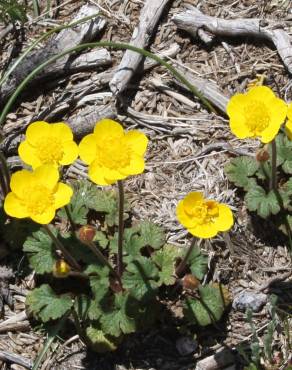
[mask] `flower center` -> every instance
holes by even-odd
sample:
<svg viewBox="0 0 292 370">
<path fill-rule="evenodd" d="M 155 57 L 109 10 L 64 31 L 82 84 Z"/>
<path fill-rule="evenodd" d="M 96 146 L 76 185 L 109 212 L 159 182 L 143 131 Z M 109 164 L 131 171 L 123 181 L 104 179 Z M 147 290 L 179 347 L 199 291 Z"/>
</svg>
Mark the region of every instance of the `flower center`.
<svg viewBox="0 0 292 370">
<path fill-rule="evenodd" d="M 191 217 L 197 219 L 198 223 L 201 224 L 210 223 L 214 222 L 217 217 L 218 217 L 219 211 L 218 207 L 217 202 L 213 201 L 207 201 L 203 200 L 201 201 L 197 201 L 192 208 L 192 209 L 187 212 Z"/>
<path fill-rule="evenodd" d="M 36 185 L 29 189 L 28 188 L 27 195 L 25 200 L 25 204 L 29 213 L 32 215 L 38 215 L 43 213 L 54 204 L 54 197 L 51 191 L 44 186 L 42 185 Z"/>
<path fill-rule="evenodd" d="M 270 121 L 270 117 L 268 113 L 267 107 L 263 103 L 256 101 L 254 101 L 246 106 L 245 111 L 245 116 L 246 124 L 255 137 L 261 134 L 263 130 L 265 130 L 269 125 Z"/>
<path fill-rule="evenodd" d="M 58 164 L 59 162 L 62 158 L 64 153 L 61 141 L 56 137 L 48 137 L 40 139 L 36 146 L 37 152 L 38 157 L 43 164 Z"/>
<path fill-rule="evenodd" d="M 98 147 L 98 160 L 101 165 L 110 169 L 116 169 L 125 167 L 129 165 L 130 161 L 130 150 L 129 146 L 125 143 L 123 139 L 112 139 L 105 142 L 103 147 Z"/>
</svg>

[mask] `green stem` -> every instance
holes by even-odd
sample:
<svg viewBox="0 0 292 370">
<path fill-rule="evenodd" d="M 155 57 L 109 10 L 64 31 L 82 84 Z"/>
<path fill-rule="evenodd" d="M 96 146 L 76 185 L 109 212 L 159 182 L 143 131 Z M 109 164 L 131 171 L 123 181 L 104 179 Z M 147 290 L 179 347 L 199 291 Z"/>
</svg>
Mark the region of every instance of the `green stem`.
<svg viewBox="0 0 292 370">
<path fill-rule="evenodd" d="M 177 276 L 180 276 L 183 272 L 186 266 L 186 264 L 193 250 L 195 245 L 196 239 L 197 238 L 193 237 L 192 241 L 186 253 L 186 254 L 183 259 L 180 263 L 178 267 L 177 267 L 175 272 Z"/>
<path fill-rule="evenodd" d="M 271 159 L 271 171 L 270 186 L 270 190 L 272 190 L 276 191 L 277 187 L 277 151 L 276 142 L 274 139 L 271 143 L 272 154 Z"/>
<path fill-rule="evenodd" d="M 64 246 L 56 237 L 50 229 L 49 225 L 43 225 L 44 228 L 48 234 L 50 236 L 56 247 L 60 249 L 68 263 L 77 270 L 81 271 L 81 267 L 80 266 L 74 258 L 67 250 Z"/>
<path fill-rule="evenodd" d="M 207 108 L 211 111 L 215 112 L 215 110 L 212 106 L 204 97 L 198 90 L 195 86 L 194 86 L 180 73 L 170 64 L 161 58 L 154 54 L 146 50 L 138 48 L 134 46 L 128 44 L 112 42 L 108 41 L 103 41 L 99 42 L 82 44 L 66 50 L 65 51 L 50 58 L 36 67 L 18 86 L 12 95 L 7 102 L 4 108 L 0 117 L 0 124 L 1 126 L 4 122 L 7 114 L 17 98 L 22 91 L 34 76 L 47 66 L 62 57 L 73 52 L 77 52 L 87 48 L 100 47 L 110 47 L 116 49 L 127 49 L 136 52 L 152 59 L 166 68 L 172 73 L 172 75 L 185 85 L 194 95 L 198 97 Z"/>
<path fill-rule="evenodd" d="M 90 348 L 91 343 L 90 342 L 87 337 L 83 329 L 80 324 L 80 321 L 77 314 L 73 308 L 72 313 L 72 314 L 74 321 L 75 327 L 80 339 L 84 341 L 85 345 Z"/>
<path fill-rule="evenodd" d="M 0 153 L 0 162 L 3 176 L 0 176 L 4 178 L 1 181 L 1 186 L 3 187 L 3 191 L 5 196 L 9 193 L 10 189 L 10 173 L 8 168 L 6 159 L 1 150 Z"/>
<path fill-rule="evenodd" d="M 91 241 L 86 241 L 88 242 L 83 241 L 81 242 L 90 248 L 90 249 L 101 263 L 107 266 L 113 274 L 118 280 L 120 284 L 122 284 L 121 281 L 120 277 L 114 269 L 110 263 L 107 259 L 100 251 L 95 244 Z"/>
<path fill-rule="evenodd" d="M 70 211 L 68 206 L 66 206 L 68 205 L 64 206 L 65 211 L 68 219 L 71 225 L 71 227 L 74 232 L 77 230 L 77 227 L 73 219 Z"/>
<path fill-rule="evenodd" d="M 118 235 L 118 248 L 117 265 L 117 269 L 119 277 L 121 277 L 123 272 L 123 244 L 124 224 L 124 191 L 123 184 L 122 180 L 118 180 L 119 201 L 119 206 Z"/>
</svg>

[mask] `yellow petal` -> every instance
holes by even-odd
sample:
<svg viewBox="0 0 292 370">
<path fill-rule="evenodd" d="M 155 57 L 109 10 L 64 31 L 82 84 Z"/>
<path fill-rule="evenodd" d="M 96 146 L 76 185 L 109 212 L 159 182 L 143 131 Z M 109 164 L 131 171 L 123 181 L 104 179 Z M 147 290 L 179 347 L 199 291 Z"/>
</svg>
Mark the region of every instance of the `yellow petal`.
<svg viewBox="0 0 292 370">
<path fill-rule="evenodd" d="M 219 214 L 217 218 L 214 223 L 215 228 L 219 231 L 226 231 L 230 229 L 234 223 L 233 215 L 232 212 L 228 206 L 223 204 L 218 204 L 219 212 Z"/>
<path fill-rule="evenodd" d="M 62 158 L 59 163 L 62 165 L 68 165 L 72 163 L 77 159 L 78 155 L 78 148 L 77 144 L 73 141 L 62 142 L 64 143 L 62 145 L 64 153 Z"/>
<path fill-rule="evenodd" d="M 250 99 L 251 99 L 259 101 L 263 101 L 261 102 L 266 103 L 270 100 L 275 98 L 276 97 L 274 93 L 269 87 L 265 86 L 256 86 L 252 88 L 251 88 L 246 95 L 250 101 Z"/>
<path fill-rule="evenodd" d="M 273 98 L 275 99 L 270 100 L 269 104 L 267 108 L 269 113 L 270 118 L 270 122 L 268 127 L 262 132 L 261 136 L 262 136 L 261 140 L 263 143 L 267 143 L 273 140 L 278 133 L 282 124 L 283 124 L 287 114 L 287 107 L 286 103 L 282 100 L 277 98 Z"/>
<path fill-rule="evenodd" d="M 207 224 L 202 224 L 198 225 L 193 228 L 188 228 L 188 231 L 193 235 L 199 238 L 211 238 L 217 235 L 218 231 L 216 227 L 215 227 L 213 223 L 205 223 Z"/>
<path fill-rule="evenodd" d="M 90 164 L 88 172 L 88 175 L 91 181 L 92 181 L 98 185 L 103 185 L 101 186 L 113 184 L 115 182 L 114 180 L 112 181 L 105 179 L 105 168 L 99 165 L 97 161 L 95 161 L 91 164 Z"/>
<path fill-rule="evenodd" d="M 18 153 L 23 162 L 35 168 L 41 165 L 42 164 L 38 157 L 37 157 L 35 152 L 35 148 L 31 146 L 28 142 L 29 141 L 22 141 L 18 148 Z"/>
<path fill-rule="evenodd" d="M 54 205 L 56 209 L 60 208 L 70 203 L 71 198 L 73 194 L 73 191 L 71 187 L 63 183 L 58 183 L 56 191 L 54 194 Z"/>
<path fill-rule="evenodd" d="M 280 125 L 275 125 L 275 124 L 270 126 L 261 133 L 261 137 L 260 138 L 263 144 L 264 143 L 268 143 L 272 141 L 278 133 L 280 128 Z"/>
<path fill-rule="evenodd" d="M 136 130 L 131 130 L 125 134 L 125 139 L 126 143 L 130 146 L 133 152 L 138 155 L 143 156 L 145 153 L 147 148 L 148 142 L 148 138 L 143 133 Z"/>
<path fill-rule="evenodd" d="M 16 172 L 11 176 L 10 185 L 10 187 L 13 193 L 15 193 L 19 198 L 24 199 L 27 193 L 27 189 L 32 187 L 32 186 L 35 182 L 35 180 L 32 172 L 25 170 L 21 170 Z"/>
<path fill-rule="evenodd" d="M 71 129 L 69 125 L 62 122 L 58 123 L 55 123 L 50 125 L 51 129 L 51 132 L 52 136 L 56 136 L 58 138 L 63 142 L 68 141 L 72 141 L 73 139 L 73 134 Z"/>
<path fill-rule="evenodd" d="M 6 213 L 10 216 L 18 218 L 24 218 L 29 217 L 29 215 L 25 206 L 20 200 L 14 193 L 10 192 L 5 198 L 4 205 L 4 209 Z"/>
<path fill-rule="evenodd" d="M 51 165 L 43 165 L 35 169 L 34 173 L 34 177 L 37 182 L 42 185 L 49 189 L 54 189 L 56 186 L 58 182 L 59 178 L 59 173 L 57 168 Z"/>
<path fill-rule="evenodd" d="M 112 138 L 122 138 L 124 135 L 124 131 L 122 126 L 117 122 L 113 120 L 109 119 L 103 119 L 97 123 L 94 129 L 94 135 L 101 141 L 111 137 Z"/>
<path fill-rule="evenodd" d="M 131 163 L 127 166 L 119 169 L 121 173 L 125 175 L 125 176 L 134 175 L 140 174 L 144 172 L 145 167 L 145 163 L 144 159 L 140 156 L 136 155 L 132 155 L 130 162 Z"/>
<path fill-rule="evenodd" d="M 191 213 L 192 210 L 196 202 L 201 202 L 203 199 L 203 194 L 200 192 L 190 192 L 183 200 L 183 204 L 185 212 Z"/>
<path fill-rule="evenodd" d="M 180 200 L 176 208 L 176 215 L 179 222 L 186 228 L 192 228 L 196 226 L 197 224 L 197 220 L 188 216 L 188 214 L 186 214 L 184 206 L 184 200 Z"/>
<path fill-rule="evenodd" d="M 35 215 L 37 214 L 30 215 L 30 218 L 34 221 L 40 224 L 48 224 L 54 219 L 55 215 L 55 209 L 51 207 L 52 208 L 48 208 L 44 213 Z"/>
<path fill-rule="evenodd" d="M 240 139 L 248 138 L 249 137 L 253 137 L 253 134 L 245 123 L 246 121 L 244 116 L 242 115 L 237 115 L 237 117 L 233 118 L 230 119 L 230 127 L 231 131 L 234 135 Z"/>
<path fill-rule="evenodd" d="M 29 143 L 33 145 L 35 144 L 41 139 L 46 136 L 49 136 L 51 131 L 50 129 L 50 125 L 46 122 L 42 121 L 37 121 L 29 125 L 26 131 L 26 138 Z"/>
<path fill-rule="evenodd" d="M 97 153 L 97 140 L 95 135 L 93 134 L 89 134 L 82 139 L 79 145 L 79 154 L 82 161 L 89 165 L 90 164 L 95 160 Z"/>
<path fill-rule="evenodd" d="M 229 117 L 235 119 L 239 116 L 245 115 L 244 114 L 245 107 L 247 103 L 247 99 L 245 94 L 237 94 L 233 96 L 232 96 L 229 101 L 226 108 L 227 113 Z"/>
<path fill-rule="evenodd" d="M 289 120 L 292 120 L 292 103 L 290 103 L 287 110 L 287 116 Z"/>
</svg>

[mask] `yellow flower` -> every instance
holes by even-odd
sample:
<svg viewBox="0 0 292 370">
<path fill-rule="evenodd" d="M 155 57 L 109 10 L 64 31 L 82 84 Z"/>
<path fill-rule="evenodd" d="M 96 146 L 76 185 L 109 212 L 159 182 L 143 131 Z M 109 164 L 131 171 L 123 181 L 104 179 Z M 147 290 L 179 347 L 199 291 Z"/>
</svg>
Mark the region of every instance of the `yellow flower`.
<svg viewBox="0 0 292 370">
<path fill-rule="evenodd" d="M 89 167 L 89 178 L 95 183 L 99 185 L 109 185 L 114 183 L 118 180 L 124 179 L 130 175 L 135 175 L 143 172 L 145 165 L 143 157 L 147 148 L 148 140 L 144 134 L 136 130 L 125 132 L 120 124 L 110 119 L 104 119 L 96 124 L 93 134 L 89 134 L 82 139 L 79 146 L 79 154 L 81 158 Z"/>
<path fill-rule="evenodd" d="M 36 222 L 42 224 L 47 224 L 51 222 L 55 216 L 55 210 L 69 204 L 73 192 L 70 186 L 60 182 L 58 182 L 59 178 L 59 172 L 54 166 L 48 165 L 42 165 L 32 172 L 25 170 L 17 171 L 12 175 L 10 185 L 12 191 L 6 196 L 4 203 L 4 211 L 10 216 L 17 218 L 30 218 Z"/>
<path fill-rule="evenodd" d="M 21 143 L 18 149 L 19 156 L 25 163 L 31 165 L 33 169 L 34 169 L 44 164 L 50 164 L 55 166 L 64 165 L 68 165 L 74 162 L 78 156 L 78 146 L 73 140 L 73 135 L 69 126 L 63 123 L 59 123 L 49 124 L 42 121 L 38 121 L 30 124 L 26 131 L 26 140 Z"/>
<path fill-rule="evenodd" d="M 210 238 L 215 236 L 220 231 L 227 231 L 233 226 L 233 216 L 231 211 L 227 205 L 221 204 L 213 200 L 204 199 L 202 193 L 198 192 L 191 192 L 182 200 L 178 203 L 176 211 L 179 222 L 193 235 L 199 238 Z"/>
<path fill-rule="evenodd" d="M 261 142 L 266 143 L 272 141 L 277 134 L 286 117 L 287 111 L 287 106 L 284 101 L 276 97 L 271 89 L 265 86 L 257 86 L 252 88 L 245 94 L 235 94 L 229 101 L 227 108 L 227 113 L 230 119 L 230 128 L 234 135 L 241 139 L 251 137 L 251 138 L 260 137 Z"/>
<path fill-rule="evenodd" d="M 292 140 L 292 102 L 288 107 L 287 114 L 287 118 L 288 118 L 287 122 L 285 126 L 285 130 L 287 135 L 290 140 Z"/>
</svg>

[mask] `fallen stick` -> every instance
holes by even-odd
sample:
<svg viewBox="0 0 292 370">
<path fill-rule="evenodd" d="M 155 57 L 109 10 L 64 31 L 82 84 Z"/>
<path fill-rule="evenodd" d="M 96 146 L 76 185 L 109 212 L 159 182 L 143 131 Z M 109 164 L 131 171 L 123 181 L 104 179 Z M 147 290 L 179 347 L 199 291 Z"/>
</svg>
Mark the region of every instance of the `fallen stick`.
<svg viewBox="0 0 292 370">
<path fill-rule="evenodd" d="M 13 363 L 21 366 L 27 369 L 32 369 L 33 364 L 30 360 L 23 357 L 24 356 L 17 355 L 13 353 L 2 351 L 0 351 L 0 360 L 5 361 L 3 362 Z"/>
<path fill-rule="evenodd" d="M 260 38 L 268 40 L 273 43 L 277 51 L 288 71 L 292 74 L 292 52 L 291 39 L 288 33 L 284 29 L 281 23 L 258 18 L 250 19 L 241 18 L 230 20 L 209 16 L 204 14 L 196 8 L 191 7 L 191 10 L 175 15 L 172 19 L 179 29 L 189 32 L 195 38 L 200 30 L 207 31 L 215 35 L 227 37 L 232 37 L 245 36 L 253 38 Z"/>
<path fill-rule="evenodd" d="M 104 28 L 106 21 L 98 16 L 90 20 L 73 28 L 64 29 L 60 33 L 53 37 L 40 49 L 30 52 L 23 60 L 10 76 L 6 83 L 2 87 L 0 91 L 0 101 L 2 105 L 16 88 L 21 81 L 37 66 L 53 56 L 65 50 L 90 41 L 94 39 L 100 31 Z M 87 16 L 93 15 L 98 13 L 98 7 L 91 5 L 84 5 L 79 11 L 73 21 L 77 21 Z M 57 64 L 60 71 L 60 64 L 64 70 L 72 61 L 72 55 L 67 55 L 59 60 Z M 43 70 L 42 73 L 34 78 L 30 83 L 35 83 L 40 80 L 43 76 L 46 76 L 47 70 L 51 72 L 56 64 L 53 64 Z"/>
<path fill-rule="evenodd" d="M 135 28 L 133 32 L 130 44 L 137 47 L 144 48 L 148 46 L 150 39 L 163 11 L 170 0 L 146 0 L 139 19 L 139 24 Z M 116 95 L 120 93 L 125 89 L 131 78 L 132 78 L 143 59 L 143 56 L 128 49 L 124 54 L 117 71 L 110 82 L 111 91 Z"/>
</svg>

